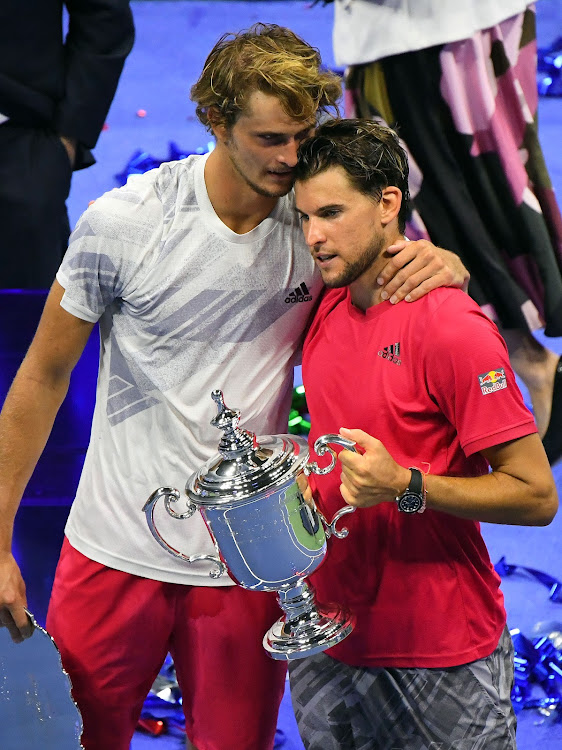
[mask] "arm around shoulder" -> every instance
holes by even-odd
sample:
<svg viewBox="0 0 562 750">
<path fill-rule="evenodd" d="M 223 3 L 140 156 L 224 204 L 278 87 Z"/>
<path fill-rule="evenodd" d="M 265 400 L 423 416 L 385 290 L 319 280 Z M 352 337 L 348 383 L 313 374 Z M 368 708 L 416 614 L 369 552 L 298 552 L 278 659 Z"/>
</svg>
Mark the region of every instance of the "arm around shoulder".
<svg viewBox="0 0 562 750">
<path fill-rule="evenodd" d="M 393 304 L 405 299 L 408 303 L 419 299 L 432 290 L 444 286 L 460 288 L 467 293 L 470 275 L 459 257 L 451 251 L 438 247 L 426 240 L 404 241 L 400 240 L 385 250 L 391 256 L 379 275 L 379 282 L 383 288 L 383 299 L 389 299 Z"/>
</svg>

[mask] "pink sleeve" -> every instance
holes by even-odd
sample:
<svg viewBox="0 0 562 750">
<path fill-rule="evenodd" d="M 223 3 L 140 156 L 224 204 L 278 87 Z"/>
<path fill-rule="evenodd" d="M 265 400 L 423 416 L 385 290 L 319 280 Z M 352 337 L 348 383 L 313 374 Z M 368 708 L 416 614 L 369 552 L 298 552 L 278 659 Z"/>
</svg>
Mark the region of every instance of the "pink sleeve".
<svg viewBox="0 0 562 750">
<path fill-rule="evenodd" d="M 430 394 L 457 431 L 462 448 L 467 456 L 487 448 L 536 432 L 533 416 L 525 404 L 509 362 L 507 348 L 494 323 L 467 297 L 452 294 L 437 308 L 432 325 L 427 327 L 432 343 L 424 348 L 427 353 L 424 363 L 426 381 Z"/>
</svg>

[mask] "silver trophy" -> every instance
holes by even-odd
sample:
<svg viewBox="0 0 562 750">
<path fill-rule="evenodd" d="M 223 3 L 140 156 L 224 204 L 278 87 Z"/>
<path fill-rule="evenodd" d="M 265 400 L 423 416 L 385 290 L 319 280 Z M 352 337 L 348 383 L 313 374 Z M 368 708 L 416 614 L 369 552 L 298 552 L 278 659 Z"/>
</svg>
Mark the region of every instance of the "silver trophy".
<svg viewBox="0 0 562 750">
<path fill-rule="evenodd" d="M 211 394 L 218 407 L 218 414 L 210 423 L 223 431 L 218 453 L 188 479 L 186 486 L 185 512 L 176 511 L 181 492 L 171 487 L 161 487 L 150 496 L 143 509 L 152 535 L 169 553 L 189 563 L 205 560 L 215 563 L 209 575 L 216 579 L 227 571 L 235 582 L 248 590 L 275 591 L 284 614 L 265 634 L 263 644 L 268 654 L 277 660 L 291 660 L 305 657 L 324 650 L 343 640 L 353 629 L 354 617 L 338 605 L 318 605 L 305 578 L 319 567 L 326 555 L 326 539 L 333 535 L 338 538 L 347 537 L 347 529 L 336 530 L 336 523 L 342 516 L 355 510 L 351 505 L 341 508 L 329 524 L 317 509 L 305 501 L 297 483 L 298 475 L 327 474 L 335 467 L 336 455 L 329 442 L 355 451 L 355 443 L 338 435 L 325 435 L 315 440 L 314 449 L 318 455 L 331 453 L 331 462 L 323 469 L 315 462 L 309 463 L 308 441 L 297 435 L 260 436 L 259 441 L 254 434 L 238 427 L 241 412 L 226 408 L 221 391 L 216 390 Z M 168 515 L 181 520 L 190 518 L 199 508 L 215 545 L 217 555 L 185 555 L 169 545 L 157 530 L 154 520 L 155 505 L 163 497 Z"/>
</svg>

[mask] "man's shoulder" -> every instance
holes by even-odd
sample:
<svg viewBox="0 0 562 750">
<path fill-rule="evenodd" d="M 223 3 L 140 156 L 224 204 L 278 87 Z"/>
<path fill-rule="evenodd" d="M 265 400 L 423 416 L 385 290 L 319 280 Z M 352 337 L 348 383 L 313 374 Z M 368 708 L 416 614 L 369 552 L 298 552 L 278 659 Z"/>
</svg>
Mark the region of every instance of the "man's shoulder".
<svg viewBox="0 0 562 750">
<path fill-rule="evenodd" d="M 131 174 L 124 185 L 108 191 L 92 202 L 81 218 L 96 214 L 100 217 L 106 217 L 109 221 L 142 222 L 148 220 L 153 221 L 164 214 L 171 214 L 174 205 L 179 201 L 183 206 L 194 198 L 194 191 L 192 175 L 194 164 L 190 157 L 182 161 L 166 162 L 158 167 L 140 174 Z"/>
<path fill-rule="evenodd" d="M 419 333 L 420 341 L 434 350 L 462 351 L 468 341 L 482 345 L 498 338 L 498 331 L 494 322 L 468 294 L 459 289 L 443 287 L 432 291 L 416 302 L 407 303 L 408 311 L 413 322 L 413 329 Z"/>
<path fill-rule="evenodd" d="M 441 325 L 447 321 L 454 323 L 458 319 L 469 313 L 475 313 L 485 316 L 481 309 L 468 294 L 460 289 L 451 287 L 441 287 L 431 291 L 418 300 L 407 303 L 402 301 L 394 307 L 401 310 L 403 314 L 411 316 L 416 320 L 423 321 L 425 326 L 433 323 Z"/>
<path fill-rule="evenodd" d="M 413 303 L 408 303 L 414 308 L 420 303 L 426 306 L 428 310 L 433 309 L 437 309 L 442 306 L 458 307 L 460 309 L 469 309 L 474 307 L 478 307 L 469 295 L 461 289 L 454 287 L 440 287 L 431 291 Z"/>
<path fill-rule="evenodd" d="M 146 196 L 153 194 L 160 199 L 169 192 L 189 192 L 193 190 L 193 173 L 200 157 L 199 155 L 192 155 L 181 160 L 165 162 L 155 168 L 141 174 L 134 174 L 130 175 L 125 185 L 117 189 L 117 194 L 126 195 L 130 193 Z"/>
<path fill-rule="evenodd" d="M 431 291 L 418 300 L 411 302 L 400 301 L 390 309 L 390 318 L 382 318 L 388 324 L 392 324 L 396 330 L 407 331 L 420 348 L 436 351 L 443 350 L 459 350 L 467 338 L 484 341 L 491 335 L 497 335 L 497 329 L 494 323 L 481 309 L 468 294 L 457 288 L 442 287 Z"/>
</svg>

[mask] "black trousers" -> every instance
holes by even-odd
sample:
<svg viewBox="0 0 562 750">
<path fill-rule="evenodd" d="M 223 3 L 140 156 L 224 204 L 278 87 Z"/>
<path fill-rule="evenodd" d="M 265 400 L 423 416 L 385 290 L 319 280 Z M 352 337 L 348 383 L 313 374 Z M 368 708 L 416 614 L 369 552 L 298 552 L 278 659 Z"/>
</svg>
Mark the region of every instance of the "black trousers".
<svg viewBox="0 0 562 750">
<path fill-rule="evenodd" d="M 70 188 L 72 171 L 67 152 L 56 134 L 47 130 L 16 125 L 9 121 L 0 126 L 0 289 L 22 288 L 27 289 L 50 288 L 68 243 L 69 225 L 66 203 Z"/>
</svg>

